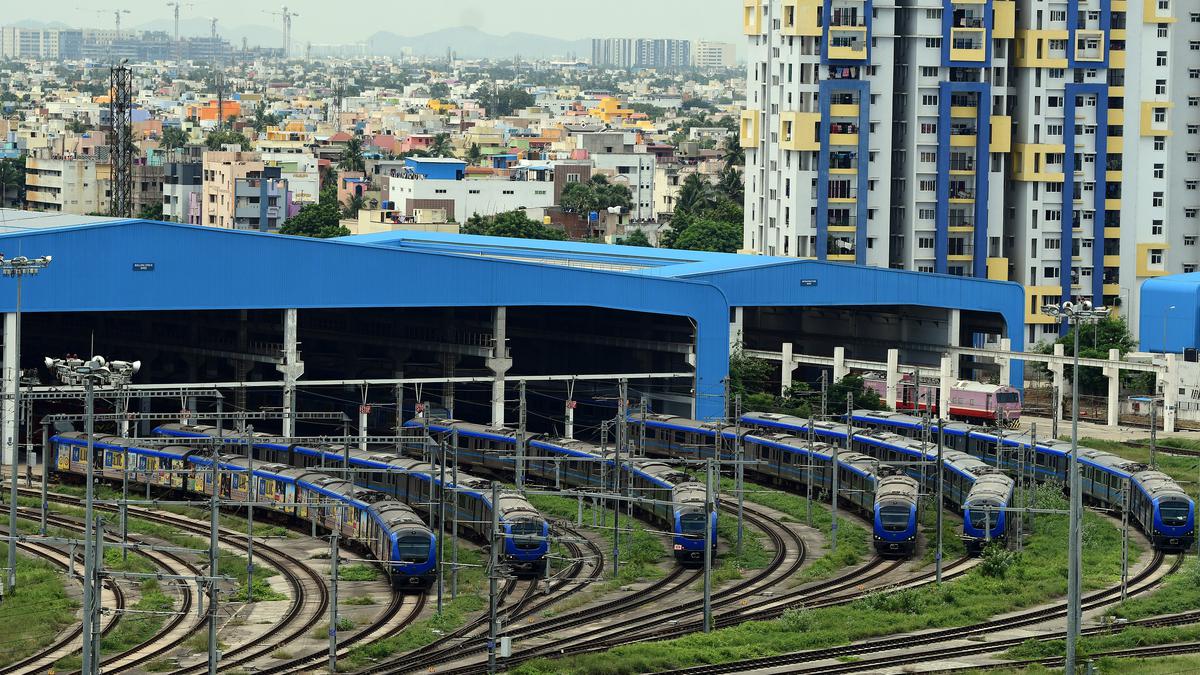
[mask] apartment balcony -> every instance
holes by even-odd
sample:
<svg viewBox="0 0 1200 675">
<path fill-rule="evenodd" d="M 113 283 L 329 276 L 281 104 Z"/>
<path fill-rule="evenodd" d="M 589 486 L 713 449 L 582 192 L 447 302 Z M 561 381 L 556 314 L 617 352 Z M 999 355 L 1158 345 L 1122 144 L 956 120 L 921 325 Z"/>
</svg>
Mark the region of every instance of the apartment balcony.
<svg viewBox="0 0 1200 675">
<path fill-rule="evenodd" d="M 25 184 L 29 187 L 41 187 L 62 189 L 63 185 L 63 179 L 61 175 L 48 175 L 28 174 L 25 175 Z"/>
<path fill-rule="evenodd" d="M 238 181 L 236 188 L 236 198 L 258 198 L 262 196 L 260 180 L 248 180 L 246 181 Z M 267 188 L 267 197 L 279 197 L 282 193 L 277 183 L 269 182 Z"/>
<path fill-rule="evenodd" d="M 949 189 L 949 203 L 954 204 L 973 204 L 975 199 L 975 191 L 973 187 L 969 187 L 964 183 L 959 183 L 951 182 Z"/>
<path fill-rule="evenodd" d="M 974 103 L 958 102 L 952 100 L 950 114 L 952 119 L 974 119 L 978 117 L 978 109 Z"/>
<path fill-rule="evenodd" d="M 1105 33 L 1101 30 L 1077 30 L 1075 41 L 1075 60 L 1087 62 L 1103 62 L 1105 55 Z"/>
<path fill-rule="evenodd" d="M 866 26 L 838 26 L 830 25 L 828 29 L 829 41 L 827 47 L 827 57 L 832 60 L 865 60 L 867 56 L 867 40 L 866 36 L 867 30 Z"/>
<path fill-rule="evenodd" d="M 830 116 L 835 118 L 840 117 L 856 119 L 860 118 L 860 106 L 855 102 L 853 103 L 831 103 L 830 108 Z"/>
<path fill-rule="evenodd" d="M 987 57 L 986 42 L 987 38 L 986 29 L 981 27 L 951 27 L 951 37 L 950 60 L 958 62 L 966 62 L 981 63 L 985 62 Z"/>
<path fill-rule="evenodd" d="M 947 260 L 953 262 L 970 262 L 974 260 L 974 247 L 969 245 L 958 247 L 951 247 L 947 255 Z"/>
</svg>

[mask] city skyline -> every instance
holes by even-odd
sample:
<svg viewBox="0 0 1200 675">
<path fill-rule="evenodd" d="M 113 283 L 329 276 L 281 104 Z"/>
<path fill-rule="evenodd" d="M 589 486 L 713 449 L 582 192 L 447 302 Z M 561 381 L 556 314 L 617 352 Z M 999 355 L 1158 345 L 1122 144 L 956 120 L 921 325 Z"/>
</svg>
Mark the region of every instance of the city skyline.
<svg viewBox="0 0 1200 675">
<path fill-rule="evenodd" d="M 740 41 L 740 31 L 731 29 L 740 8 L 723 0 L 662 0 L 649 4 L 626 0 L 614 0 L 599 6 L 566 6 L 546 0 L 510 0 L 503 9 L 479 0 L 453 0 L 435 5 L 413 4 L 393 21 L 373 19 L 365 21 L 361 15 L 348 16 L 341 6 L 309 0 L 293 0 L 286 5 L 299 15 L 292 24 L 296 43 L 358 43 L 381 31 L 408 36 L 461 27 L 472 27 L 491 34 L 532 33 L 575 41 L 595 37 L 668 37 L 730 41 Z M 250 4 L 228 0 L 211 0 L 203 4 L 197 3 L 180 11 L 183 34 L 198 34 L 201 20 L 206 30 L 209 18 L 218 17 L 226 27 L 253 25 L 275 27 L 279 19 L 266 13 L 279 11 L 279 3 L 261 1 Z M 113 21 L 103 10 L 80 11 L 76 0 L 49 0 L 29 10 L 27 16 L 11 15 L 6 23 L 28 21 L 59 23 L 78 28 L 111 28 Z M 119 6 L 130 11 L 122 16 L 122 28 L 132 30 L 169 30 L 172 25 L 172 9 L 157 0 L 124 0 Z M 695 11 L 698 3 L 725 12 Z M 635 11 L 640 21 L 630 22 L 631 11 Z"/>
</svg>

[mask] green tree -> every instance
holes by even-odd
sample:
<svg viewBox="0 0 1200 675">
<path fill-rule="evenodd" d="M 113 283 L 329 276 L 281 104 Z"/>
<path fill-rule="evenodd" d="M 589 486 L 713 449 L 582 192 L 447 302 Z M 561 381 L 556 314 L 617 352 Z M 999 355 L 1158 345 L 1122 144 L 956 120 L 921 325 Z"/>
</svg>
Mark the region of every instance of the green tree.
<svg viewBox="0 0 1200 675">
<path fill-rule="evenodd" d="M 468 160 L 473 164 L 480 162 L 483 156 L 480 148 L 477 143 L 472 143 L 468 152 Z"/>
<path fill-rule="evenodd" d="M 358 172 L 365 172 L 365 159 L 363 151 L 363 145 L 361 136 L 354 135 L 347 143 L 338 166 L 345 171 Z"/>
<path fill-rule="evenodd" d="M 565 240 L 565 235 L 561 230 L 553 229 L 527 217 L 524 211 L 517 210 L 501 213 L 490 217 L 482 216 L 478 214 L 472 215 L 460 229 L 463 234 L 469 234 L 526 239 L 557 240 Z"/>
<path fill-rule="evenodd" d="M 171 126 L 165 126 L 159 142 L 159 149 L 166 151 L 173 150 L 184 147 L 189 141 L 189 136 L 181 127 Z"/>
<path fill-rule="evenodd" d="M 731 393 L 745 396 L 758 393 L 765 393 L 771 389 L 773 381 L 773 367 L 768 361 L 746 355 L 742 344 L 739 340 L 734 346 L 730 354 L 729 367 L 729 383 Z"/>
<path fill-rule="evenodd" d="M 742 174 L 740 170 L 734 167 L 726 167 L 719 173 L 717 186 L 717 190 L 727 199 L 732 202 L 739 204 L 744 203 L 744 182 Z"/>
<path fill-rule="evenodd" d="M 436 135 L 426 154 L 430 157 L 445 157 L 454 158 L 454 154 L 450 134 L 446 133 L 441 133 Z"/>
<path fill-rule="evenodd" d="M 638 113 L 646 114 L 650 120 L 658 120 L 664 113 L 666 111 L 662 108 L 651 104 L 639 103 L 630 103 L 628 107 Z"/>
<path fill-rule="evenodd" d="M 287 220 L 279 230 L 279 234 L 317 238 L 328 238 L 346 236 L 350 234 L 349 230 L 340 224 L 341 211 L 336 204 L 323 201 L 321 203 L 305 205 L 298 213 Z"/>
<path fill-rule="evenodd" d="M 142 205 L 138 213 L 137 218 L 144 220 L 163 221 L 164 219 L 163 205 L 159 203 Z"/>
<path fill-rule="evenodd" d="M 210 132 L 205 140 L 205 144 L 208 149 L 215 151 L 220 150 L 223 145 L 239 145 L 243 151 L 251 149 L 251 143 L 244 134 L 230 129 L 221 129 Z"/>
<path fill-rule="evenodd" d="M 511 86 L 497 88 L 493 82 L 487 82 L 479 88 L 476 97 L 491 118 L 495 118 L 512 115 L 515 111 L 532 106 L 535 102 L 535 97 L 523 88 Z"/>
<path fill-rule="evenodd" d="M 703 211 L 716 203 L 718 195 L 711 184 L 703 177 L 696 173 L 692 173 L 685 178 L 676 201 L 675 213 L 695 213 Z"/>
<path fill-rule="evenodd" d="M 635 229 L 627 233 L 620 243 L 625 246 L 646 247 L 653 247 L 644 231 L 639 229 Z"/>
<path fill-rule="evenodd" d="M 17 207 L 24 201 L 25 171 L 26 157 L 24 155 L 14 158 L 0 158 L 0 206 L 16 203 Z"/>
<path fill-rule="evenodd" d="M 444 82 L 430 82 L 428 88 L 431 99 L 443 100 L 449 97 L 450 93 L 449 85 Z"/>
<path fill-rule="evenodd" d="M 276 114 L 268 112 L 265 101 L 260 101 L 255 108 L 252 125 L 255 130 L 259 132 L 263 132 L 269 127 L 275 127 L 279 126 L 282 120 L 280 116 Z"/>
<path fill-rule="evenodd" d="M 674 238 L 672 248 L 688 250 L 734 253 L 740 248 L 743 240 L 743 227 L 741 223 L 735 223 L 701 217 L 690 222 L 688 226 Z"/>
<path fill-rule="evenodd" d="M 627 185 L 610 182 L 604 175 L 598 174 L 586 182 L 569 184 L 564 190 L 560 202 L 560 207 L 570 212 L 585 214 L 591 211 L 599 211 L 618 206 L 625 212 L 632 208 L 632 193 Z"/>
<path fill-rule="evenodd" d="M 740 140 L 736 137 L 730 136 L 725 139 L 722 150 L 722 158 L 725 164 L 725 169 L 730 170 L 745 164 L 745 152 L 741 145 Z"/>
<path fill-rule="evenodd" d="M 361 194 L 353 194 L 348 200 L 343 211 L 344 218 L 357 219 L 359 211 L 366 207 L 366 200 Z"/>
<path fill-rule="evenodd" d="M 827 398 L 830 414 L 842 413 L 848 396 L 852 396 L 854 409 L 878 410 L 887 409 L 877 393 L 873 390 L 866 388 L 862 377 L 854 375 L 848 375 L 828 387 Z"/>
<path fill-rule="evenodd" d="M 65 126 L 66 130 L 71 133 L 80 134 L 90 131 L 91 127 L 86 123 L 76 117 L 68 121 Z"/>
<path fill-rule="evenodd" d="M 1117 349 L 1122 356 L 1136 349 L 1137 343 L 1131 334 L 1124 317 L 1116 316 L 1097 322 L 1070 327 L 1067 333 L 1055 342 L 1064 346 L 1064 353 L 1068 356 L 1074 356 L 1075 331 L 1079 331 L 1081 358 L 1108 359 L 1110 349 Z M 1080 392 L 1086 395 L 1101 395 L 1107 392 L 1107 379 L 1100 368 L 1082 367 L 1080 373 Z M 1151 391 L 1153 384 L 1152 374 L 1130 373 L 1122 375 L 1125 386 L 1142 391 Z M 1053 343 L 1041 343 L 1035 348 L 1038 352 L 1046 354 L 1053 353 Z M 1071 370 L 1067 369 L 1064 373 L 1069 381 L 1072 376 Z"/>
</svg>

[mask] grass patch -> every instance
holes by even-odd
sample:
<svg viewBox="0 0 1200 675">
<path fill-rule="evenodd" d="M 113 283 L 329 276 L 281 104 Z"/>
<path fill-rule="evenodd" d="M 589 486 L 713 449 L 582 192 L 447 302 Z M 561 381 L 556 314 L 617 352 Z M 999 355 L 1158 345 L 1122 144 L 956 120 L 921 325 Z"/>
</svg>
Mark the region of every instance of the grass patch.
<svg viewBox="0 0 1200 675">
<path fill-rule="evenodd" d="M 353 596 L 342 601 L 343 604 L 354 606 L 364 606 L 377 604 L 373 598 L 368 596 Z"/>
<path fill-rule="evenodd" d="M 1129 599 L 1105 612 L 1109 616 L 1123 618 L 1131 621 L 1149 617 L 1200 609 L 1200 563 L 1189 557 L 1181 570 L 1164 581 L 1162 585 L 1151 594 Z"/>
<path fill-rule="evenodd" d="M 194 634 L 183 643 L 183 646 L 193 654 L 207 654 L 208 650 L 208 638 L 206 629 Z M 225 650 L 228 646 L 218 638 L 217 645 L 218 650 Z"/>
<path fill-rule="evenodd" d="M 959 558 L 966 554 L 966 548 L 962 540 L 960 522 L 951 515 L 948 503 L 943 515 L 942 524 L 943 560 Z M 937 510 L 936 498 L 927 501 L 920 510 L 920 523 L 925 539 L 926 549 L 921 561 L 928 564 L 935 562 L 936 558 Z"/>
<path fill-rule="evenodd" d="M 277 649 L 270 654 L 271 658 L 279 660 L 288 660 L 293 658 L 293 653 L 283 649 Z"/>
<path fill-rule="evenodd" d="M 484 560 L 480 552 L 474 549 L 458 547 L 458 562 L 466 567 L 459 568 L 459 593 L 457 599 L 446 597 L 442 614 L 415 622 L 398 635 L 366 644 L 357 645 L 343 658 L 338 661 L 339 670 L 358 670 L 380 660 L 430 644 L 443 634 L 457 629 L 466 623 L 469 616 L 487 607 Z M 441 542 L 445 548 L 449 548 L 448 542 Z M 448 560 L 448 555 L 444 554 L 441 559 Z"/>
<path fill-rule="evenodd" d="M 289 599 L 287 595 L 279 592 L 272 588 L 266 580 L 256 576 L 253 582 L 253 602 L 259 602 L 282 601 Z M 229 599 L 234 602 L 247 602 L 247 597 L 246 591 L 247 589 L 245 582 L 243 581 Z"/>
<path fill-rule="evenodd" d="M 128 553 L 123 561 L 122 556 L 122 550 L 118 548 L 106 547 L 104 551 L 104 565 L 106 569 L 116 571 L 142 573 L 154 573 L 157 568 L 155 564 L 145 557 L 135 552 Z"/>
<path fill-rule="evenodd" d="M 797 585 L 831 577 L 839 570 L 862 563 L 871 552 L 871 533 L 857 522 L 838 515 L 838 546 L 836 551 L 828 551 L 815 558 L 809 556 L 811 562 L 793 578 L 793 583 Z M 745 500 L 776 510 L 785 514 L 796 523 L 808 523 L 808 507 L 806 497 L 746 482 L 745 487 Z M 827 505 L 814 500 L 811 505 L 812 524 L 829 542 L 832 532 L 832 515 Z M 728 494 L 734 492 L 735 486 L 731 479 L 722 478 L 721 489 Z"/>
<path fill-rule="evenodd" d="M 648 672 L 833 646 L 876 636 L 932 628 L 945 628 L 976 623 L 1001 613 L 1031 607 L 1065 595 L 1068 522 L 1065 517 L 1039 516 L 1034 522 L 1032 534 L 1023 552 L 988 574 L 982 566 L 938 587 L 930 585 L 893 592 L 877 592 L 848 605 L 788 613 L 774 621 L 751 622 L 705 635 L 700 634 L 649 644 L 630 644 L 604 652 L 556 660 L 539 659 L 517 667 L 513 672 L 528 675 L 548 673 L 595 673 L 618 674 Z M 1100 588 L 1120 579 L 1120 531 L 1098 515 L 1085 514 L 1084 545 L 1085 588 Z M 1037 492 L 1038 507 L 1064 509 L 1066 502 L 1057 486 L 1045 486 Z"/>
<path fill-rule="evenodd" d="M 176 665 L 175 660 L 163 658 L 151 661 L 143 666 L 142 669 L 148 672 L 167 672 L 175 669 Z"/>
<path fill-rule="evenodd" d="M 123 615 L 116 627 L 102 638 L 102 652 L 108 654 L 120 653 L 132 648 L 152 638 L 163 626 L 167 618 L 165 614 L 146 614 L 135 612 L 130 612 Z M 144 612 L 168 612 L 174 608 L 174 598 L 163 592 L 157 580 L 147 579 L 140 584 L 141 597 L 132 609 Z"/>
<path fill-rule="evenodd" d="M 58 568 L 45 561 L 19 553 L 17 557 L 17 591 L 6 596 L 0 606 L 0 632 L 3 636 L 4 649 L 0 650 L 0 665 L 11 663 L 27 656 L 52 642 L 60 632 L 73 624 L 78 604 L 67 596 L 64 577 Z M 7 544 L 0 544 L 0 550 L 7 560 Z"/>
<path fill-rule="evenodd" d="M 726 542 L 729 548 L 728 552 L 716 558 L 716 566 L 712 573 L 712 580 L 715 586 L 742 578 L 746 570 L 764 569 L 773 558 L 773 553 L 767 551 L 762 542 L 763 533 L 746 523 L 743 528 L 743 550 L 739 556 L 736 552 L 737 530 L 736 516 L 732 517 L 722 513 L 718 518 L 718 537 Z"/>
<path fill-rule="evenodd" d="M 327 640 L 330 627 L 329 621 L 319 625 L 311 631 L 309 637 L 314 640 Z M 348 617 L 343 616 L 339 616 L 337 620 L 337 631 L 344 632 L 356 629 L 356 623 Z"/>
<path fill-rule="evenodd" d="M 342 581 L 373 581 L 378 579 L 380 575 L 379 569 L 373 565 L 363 564 L 352 564 L 354 565 L 339 566 L 338 571 L 338 578 Z"/>
</svg>

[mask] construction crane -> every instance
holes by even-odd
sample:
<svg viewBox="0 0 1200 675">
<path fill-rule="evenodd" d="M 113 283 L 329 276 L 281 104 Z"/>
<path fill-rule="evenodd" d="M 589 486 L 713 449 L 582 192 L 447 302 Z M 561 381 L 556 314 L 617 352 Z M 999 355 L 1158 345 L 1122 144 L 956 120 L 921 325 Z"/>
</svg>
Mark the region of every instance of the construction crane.
<svg viewBox="0 0 1200 675">
<path fill-rule="evenodd" d="M 210 20 L 210 35 L 213 41 L 216 41 L 218 38 L 218 31 L 217 29 L 219 18 L 213 16 Z"/>
<path fill-rule="evenodd" d="M 286 61 L 290 55 L 291 39 L 292 19 L 300 15 L 295 12 L 291 12 L 287 6 L 283 6 L 279 12 L 272 12 L 263 10 L 264 13 L 274 16 L 281 17 L 283 22 L 283 57 Z"/>
<path fill-rule="evenodd" d="M 121 14 L 131 14 L 130 10 L 124 9 L 101 9 L 78 7 L 77 5 L 77 10 L 84 11 L 94 11 L 99 15 L 111 14 L 114 16 L 114 20 L 116 33 L 116 39 L 119 40 L 121 36 Z"/>
<path fill-rule="evenodd" d="M 180 18 L 181 8 L 186 7 L 193 7 L 193 3 L 188 3 L 177 1 L 167 2 L 166 5 L 173 8 L 174 24 L 174 39 L 177 45 L 180 41 Z"/>
</svg>

